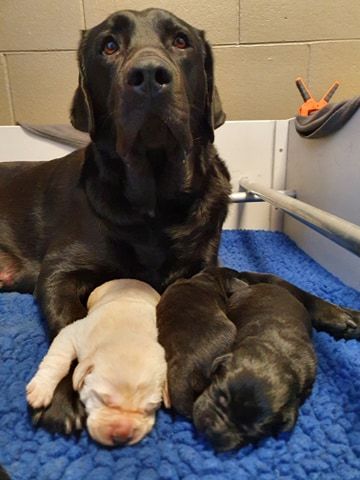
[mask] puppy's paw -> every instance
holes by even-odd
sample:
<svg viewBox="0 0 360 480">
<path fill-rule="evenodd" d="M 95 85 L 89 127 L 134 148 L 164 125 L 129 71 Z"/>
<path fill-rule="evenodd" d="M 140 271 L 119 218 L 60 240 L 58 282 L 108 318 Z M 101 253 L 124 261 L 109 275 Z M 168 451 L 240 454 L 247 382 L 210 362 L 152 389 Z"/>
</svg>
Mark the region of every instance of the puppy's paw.
<svg viewBox="0 0 360 480">
<path fill-rule="evenodd" d="M 81 402 L 77 393 L 73 391 L 72 384 L 72 375 L 69 375 L 60 382 L 55 391 L 50 405 L 46 408 L 35 409 L 30 412 L 34 426 L 42 427 L 51 432 L 67 434 L 73 433 L 82 429 L 85 423 L 85 410 Z"/>
<path fill-rule="evenodd" d="M 53 386 L 40 379 L 35 376 L 29 383 L 26 387 L 26 395 L 28 403 L 34 408 L 44 408 L 50 405 L 51 401 L 53 397 L 54 390 Z"/>
<path fill-rule="evenodd" d="M 338 324 L 340 321 L 343 330 L 340 338 L 351 339 L 360 339 L 360 312 L 355 310 L 347 309 L 340 309 L 342 310 L 339 315 L 338 320 Z"/>
<path fill-rule="evenodd" d="M 340 307 L 333 304 L 328 304 L 317 311 L 314 317 L 314 324 L 315 328 L 325 331 L 337 339 L 360 339 L 360 311 Z"/>
</svg>

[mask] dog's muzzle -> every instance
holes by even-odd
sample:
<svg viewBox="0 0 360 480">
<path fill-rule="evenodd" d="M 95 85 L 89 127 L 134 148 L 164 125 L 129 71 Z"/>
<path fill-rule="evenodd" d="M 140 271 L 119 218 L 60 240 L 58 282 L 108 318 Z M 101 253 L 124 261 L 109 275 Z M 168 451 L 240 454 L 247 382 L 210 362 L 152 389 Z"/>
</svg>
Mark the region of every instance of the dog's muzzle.
<svg viewBox="0 0 360 480">
<path fill-rule="evenodd" d="M 171 89 L 173 81 L 173 74 L 166 62 L 156 55 L 141 55 L 132 62 L 126 76 L 126 85 L 128 89 L 141 96 L 145 96 L 156 97 L 165 93 Z"/>
</svg>

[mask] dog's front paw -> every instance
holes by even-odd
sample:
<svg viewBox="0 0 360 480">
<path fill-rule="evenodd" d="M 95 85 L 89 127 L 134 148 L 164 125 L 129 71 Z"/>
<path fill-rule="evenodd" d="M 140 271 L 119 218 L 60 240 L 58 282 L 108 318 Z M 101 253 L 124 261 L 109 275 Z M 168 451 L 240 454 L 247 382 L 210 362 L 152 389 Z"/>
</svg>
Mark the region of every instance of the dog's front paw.
<svg viewBox="0 0 360 480">
<path fill-rule="evenodd" d="M 26 394 L 27 400 L 29 404 L 32 408 L 45 408 L 50 404 L 53 397 L 54 390 L 53 386 L 46 382 L 40 379 L 35 376 L 28 384 L 26 387 Z"/>
<path fill-rule="evenodd" d="M 46 408 L 32 410 L 31 414 L 34 425 L 42 427 L 51 432 L 57 433 L 70 434 L 77 430 L 81 430 L 85 422 L 85 411 L 77 393 L 72 389 L 72 376 L 70 374 L 60 382 L 55 391 L 50 405 Z"/>
</svg>

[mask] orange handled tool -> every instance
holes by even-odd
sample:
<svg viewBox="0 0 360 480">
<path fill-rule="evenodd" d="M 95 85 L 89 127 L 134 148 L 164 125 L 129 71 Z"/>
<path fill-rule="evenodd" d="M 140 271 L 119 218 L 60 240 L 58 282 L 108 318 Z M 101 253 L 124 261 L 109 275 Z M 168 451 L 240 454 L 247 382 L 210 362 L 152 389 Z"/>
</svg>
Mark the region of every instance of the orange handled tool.
<svg viewBox="0 0 360 480">
<path fill-rule="evenodd" d="M 339 86 L 339 82 L 335 81 L 329 89 L 322 98 L 318 101 L 315 100 L 310 91 L 306 86 L 302 78 L 298 77 L 296 80 L 296 84 L 301 95 L 304 101 L 302 105 L 299 109 L 299 114 L 303 116 L 308 116 L 324 107 L 330 100 Z"/>
</svg>

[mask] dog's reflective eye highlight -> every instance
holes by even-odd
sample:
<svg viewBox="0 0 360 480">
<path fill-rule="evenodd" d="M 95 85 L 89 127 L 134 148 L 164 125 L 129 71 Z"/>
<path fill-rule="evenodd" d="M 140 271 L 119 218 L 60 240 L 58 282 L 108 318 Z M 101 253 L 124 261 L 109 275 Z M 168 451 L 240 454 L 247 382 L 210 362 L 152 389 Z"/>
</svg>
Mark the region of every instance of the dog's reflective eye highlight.
<svg viewBox="0 0 360 480">
<path fill-rule="evenodd" d="M 190 46 L 188 38 L 184 33 L 178 33 L 174 39 L 173 44 L 176 48 L 181 49 L 185 49 L 189 47 Z"/>
<path fill-rule="evenodd" d="M 111 37 L 107 37 L 109 38 L 106 38 L 103 44 L 102 52 L 106 55 L 111 55 L 118 51 L 119 47 L 118 43 Z"/>
</svg>

